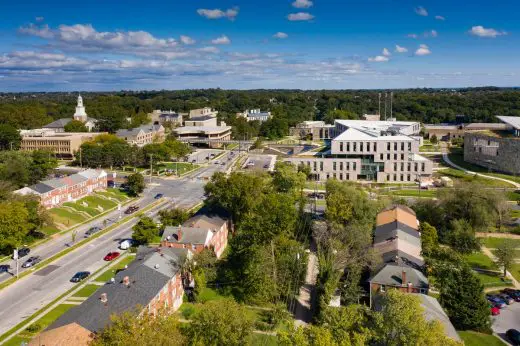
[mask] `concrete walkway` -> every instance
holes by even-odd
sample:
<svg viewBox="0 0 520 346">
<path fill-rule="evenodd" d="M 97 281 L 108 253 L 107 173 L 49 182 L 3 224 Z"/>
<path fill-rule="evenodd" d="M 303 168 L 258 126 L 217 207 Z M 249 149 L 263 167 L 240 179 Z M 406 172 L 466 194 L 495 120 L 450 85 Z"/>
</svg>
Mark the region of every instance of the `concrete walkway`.
<svg viewBox="0 0 520 346">
<path fill-rule="evenodd" d="M 490 249 L 484 246 L 482 246 L 481 249 L 484 254 L 490 258 L 494 263 L 497 260 L 493 253 L 490 250 Z M 509 278 L 516 289 L 520 289 L 520 284 L 509 271 L 506 271 L 506 277 Z"/>
<path fill-rule="evenodd" d="M 316 246 L 313 239 L 311 242 L 311 250 L 308 257 L 306 277 L 304 285 L 300 287 L 295 310 L 295 326 L 297 327 L 306 325 L 312 321 L 316 299 L 316 282 L 319 269 L 318 266 L 318 260 L 316 254 Z"/>
<path fill-rule="evenodd" d="M 468 170 L 452 162 L 449 158 L 447 153 L 443 151 L 442 156 L 444 161 L 449 165 L 468 174 L 480 176 L 485 178 L 506 182 L 516 187 L 514 188 L 520 188 L 520 184 L 510 180 L 502 178 L 478 173 L 471 171 Z"/>
</svg>

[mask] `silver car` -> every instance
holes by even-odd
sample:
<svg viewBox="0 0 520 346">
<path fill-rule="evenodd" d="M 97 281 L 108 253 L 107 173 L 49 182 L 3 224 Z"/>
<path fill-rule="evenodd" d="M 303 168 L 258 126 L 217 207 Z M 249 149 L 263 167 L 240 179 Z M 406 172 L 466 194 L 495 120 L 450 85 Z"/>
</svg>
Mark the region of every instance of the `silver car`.
<svg viewBox="0 0 520 346">
<path fill-rule="evenodd" d="M 40 256 L 33 256 L 28 259 L 22 264 L 22 268 L 28 268 L 34 266 L 40 262 L 41 262 L 41 260 Z"/>
</svg>

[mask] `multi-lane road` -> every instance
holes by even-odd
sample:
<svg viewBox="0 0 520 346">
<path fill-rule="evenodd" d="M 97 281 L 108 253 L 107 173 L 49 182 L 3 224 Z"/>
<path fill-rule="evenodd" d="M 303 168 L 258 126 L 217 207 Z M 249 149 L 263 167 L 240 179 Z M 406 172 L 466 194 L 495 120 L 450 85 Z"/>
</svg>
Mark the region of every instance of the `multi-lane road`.
<svg viewBox="0 0 520 346">
<path fill-rule="evenodd" d="M 77 271 L 88 271 L 93 272 L 101 268 L 104 263 L 103 258 L 108 252 L 116 250 L 120 240 L 131 236 L 131 228 L 138 220 L 136 216 L 125 223 L 67 254 L 59 259 L 12 284 L 0 291 L 0 335 L 4 333 L 61 295 L 74 285 L 69 280 Z M 142 208 L 154 202 L 154 196 L 158 193 L 164 194 L 165 203 L 157 206 L 148 211 L 147 215 L 153 216 L 161 209 L 173 206 L 188 208 L 198 204 L 203 200 L 205 179 L 217 171 L 223 171 L 229 168 L 233 161 L 228 159 L 229 151 L 218 159 L 226 165 L 209 164 L 181 179 L 153 178 L 144 193 L 142 198 L 135 203 Z M 71 241 L 70 233 L 49 241 L 32 250 L 30 255 L 39 255 L 44 260 L 65 249 Z M 78 228 L 77 242 L 87 229 L 102 222 L 106 218 L 115 220 L 119 219 L 119 211 L 109 213 L 104 217 Z M 4 280 L 10 276 L 4 273 L 0 278 Z"/>
</svg>

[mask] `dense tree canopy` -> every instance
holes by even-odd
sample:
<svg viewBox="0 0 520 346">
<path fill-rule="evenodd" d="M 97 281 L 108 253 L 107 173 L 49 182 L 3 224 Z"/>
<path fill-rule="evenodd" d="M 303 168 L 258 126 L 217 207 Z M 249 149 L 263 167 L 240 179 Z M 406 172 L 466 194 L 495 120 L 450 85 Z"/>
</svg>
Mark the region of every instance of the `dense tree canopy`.
<svg viewBox="0 0 520 346">
<path fill-rule="evenodd" d="M 84 123 L 78 120 L 74 120 L 75 119 L 72 120 L 64 126 L 65 133 L 66 132 L 88 132 L 88 130 Z"/>
</svg>

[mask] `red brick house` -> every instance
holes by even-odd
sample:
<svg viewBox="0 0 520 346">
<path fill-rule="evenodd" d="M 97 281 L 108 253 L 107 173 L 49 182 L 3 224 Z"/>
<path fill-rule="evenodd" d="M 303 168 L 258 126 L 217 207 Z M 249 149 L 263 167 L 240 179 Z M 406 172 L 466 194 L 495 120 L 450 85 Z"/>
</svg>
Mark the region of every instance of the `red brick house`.
<svg viewBox="0 0 520 346">
<path fill-rule="evenodd" d="M 43 181 L 34 185 L 17 190 L 15 193 L 22 195 L 35 195 L 39 197 L 41 205 L 47 209 L 59 206 L 64 203 L 74 201 L 83 197 L 87 196 L 93 192 L 99 190 L 103 190 L 107 188 L 107 173 L 102 170 L 90 169 L 65 177 Z"/>
<path fill-rule="evenodd" d="M 127 268 L 116 274 L 114 283 L 108 283 L 100 288 L 80 305 L 74 307 L 61 316 L 43 332 L 33 340 L 36 342 L 45 338 L 66 326 L 74 326 L 73 330 L 80 336 L 89 334 L 94 336 L 111 323 L 110 316 L 114 314 L 120 314 L 126 311 L 135 311 L 136 308 L 153 315 L 160 313 L 171 313 L 176 311 L 182 304 L 184 293 L 182 266 L 185 261 L 192 257 L 192 253 L 187 249 L 157 248 L 140 248 L 135 260 L 129 264 Z"/>
<path fill-rule="evenodd" d="M 200 253 L 204 249 L 212 249 L 219 259 L 227 245 L 229 232 L 231 228 L 231 222 L 227 218 L 209 213 L 196 215 L 188 220 L 181 226 L 170 226 L 166 227 L 163 233 L 161 244 L 162 247 L 182 248 L 186 248 L 191 250 L 196 253 Z"/>
</svg>

